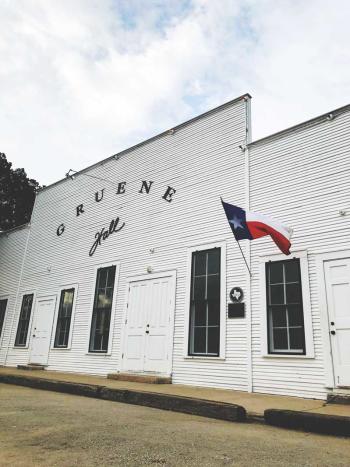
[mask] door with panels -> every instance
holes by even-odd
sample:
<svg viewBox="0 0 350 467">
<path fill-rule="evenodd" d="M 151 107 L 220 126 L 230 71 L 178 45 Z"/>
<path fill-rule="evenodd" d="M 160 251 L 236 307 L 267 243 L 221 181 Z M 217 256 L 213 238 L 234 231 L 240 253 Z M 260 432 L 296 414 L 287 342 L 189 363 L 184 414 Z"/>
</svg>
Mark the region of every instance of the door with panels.
<svg viewBox="0 0 350 467">
<path fill-rule="evenodd" d="M 171 374 L 171 360 L 172 356 L 175 294 L 175 273 L 170 273 L 165 275 L 149 276 L 143 279 L 130 281 L 129 286 L 127 308 L 124 331 L 123 370 L 129 372 Z"/>
<path fill-rule="evenodd" d="M 324 262 L 324 268 L 329 324 L 330 338 L 336 387 L 350 387 L 350 257 L 348 258 L 332 260 Z"/>
<path fill-rule="evenodd" d="M 46 365 L 48 361 L 49 352 L 51 340 L 51 336 L 56 300 L 56 296 L 49 297 L 40 297 L 37 299 L 35 312 L 33 320 L 33 327 L 30 357 L 30 363 L 37 364 Z"/>
</svg>

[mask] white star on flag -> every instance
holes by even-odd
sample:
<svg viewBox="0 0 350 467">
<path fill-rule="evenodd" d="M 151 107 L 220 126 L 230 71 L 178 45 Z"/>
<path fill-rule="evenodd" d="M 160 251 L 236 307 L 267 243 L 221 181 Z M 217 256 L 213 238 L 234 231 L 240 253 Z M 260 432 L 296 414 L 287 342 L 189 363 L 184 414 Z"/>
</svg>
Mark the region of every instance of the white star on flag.
<svg viewBox="0 0 350 467">
<path fill-rule="evenodd" d="M 229 223 L 232 224 L 235 230 L 239 228 L 242 228 L 243 230 L 243 227 L 241 223 L 241 219 L 240 219 L 235 216 L 233 219 L 229 220 Z"/>
</svg>

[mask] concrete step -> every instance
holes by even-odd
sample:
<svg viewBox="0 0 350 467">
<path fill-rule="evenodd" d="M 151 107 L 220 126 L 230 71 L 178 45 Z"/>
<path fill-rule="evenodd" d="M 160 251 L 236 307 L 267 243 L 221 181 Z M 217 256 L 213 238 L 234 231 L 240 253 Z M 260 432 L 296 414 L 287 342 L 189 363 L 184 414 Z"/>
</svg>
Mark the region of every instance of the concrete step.
<svg viewBox="0 0 350 467">
<path fill-rule="evenodd" d="M 107 375 L 107 378 L 120 381 L 125 381 L 142 383 L 153 384 L 171 384 L 172 382 L 171 377 L 155 375 L 140 374 L 126 373 L 113 373 Z"/>
<path fill-rule="evenodd" d="M 17 368 L 21 370 L 33 371 L 38 370 L 45 370 L 46 366 L 45 365 L 33 364 L 29 364 L 25 365 L 17 365 Z"/>
</svg>

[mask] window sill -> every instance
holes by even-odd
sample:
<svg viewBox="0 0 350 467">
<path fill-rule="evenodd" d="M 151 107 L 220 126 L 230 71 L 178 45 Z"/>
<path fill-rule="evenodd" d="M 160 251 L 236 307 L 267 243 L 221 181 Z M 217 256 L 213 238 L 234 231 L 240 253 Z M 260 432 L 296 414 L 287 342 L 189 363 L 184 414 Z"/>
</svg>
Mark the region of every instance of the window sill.
<svg viewBox="0 0 350 467">
<path fill-rule="evenodd" d="M 51 347 L 51 351 L 64 351 L 71 350 L 71 347 Z"/>
<path fill-rule="evenodd" d="M 27 346 L 13 346 L 12 348 L 15 350 L 27 350 L 29 349 L 29 345 L 25 345 Z"/>
<path fill-rule="evenodd" d="M 86 352 L 85 355 L 93 356 L 97 356 L 101 357 L 101 356 L 105 357 L 106 356 L 110 356 L 112 355 L 111 352 L 106 352 L 108 353 L 102 352 Z"/>
<path fill-rule="evenodd" d="M 212 356 L 214 357 L 206 356 L 184 356 L 183 358 L 186 360 L 195 360 L 212 361 L 224 361 L 227 359 L 224 357 L 217 356 L 219 357 Z"/>
<path fill-rule="evenodd" d="M 297 354 L 263 354 L 262 357 L 265 358 L 270 359 L 276 358 L 299 359 L 314 359 L 315 357 L 315 356 L 311 354 L 307 355 Z"/>
</svg>

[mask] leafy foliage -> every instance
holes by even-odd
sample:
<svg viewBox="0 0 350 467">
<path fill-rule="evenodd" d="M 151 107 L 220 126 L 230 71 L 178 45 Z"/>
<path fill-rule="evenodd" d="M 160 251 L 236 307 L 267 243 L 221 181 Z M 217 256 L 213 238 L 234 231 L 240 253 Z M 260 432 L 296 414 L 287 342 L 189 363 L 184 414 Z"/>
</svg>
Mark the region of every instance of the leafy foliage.
<svg viewBox="0 0 350 467">
<path fill-rule="evenodd" d="M 39 184 L 36 180 L 28 178 L 24 168 L 12 169 L 12 163 L 8 161 L 4 153 L 0 153 L 0 230 L 7 230 L 17 226 L 21 225 L 30 221 L 32 211 L 37 188 L 39 188 Z"/>
</svg>

